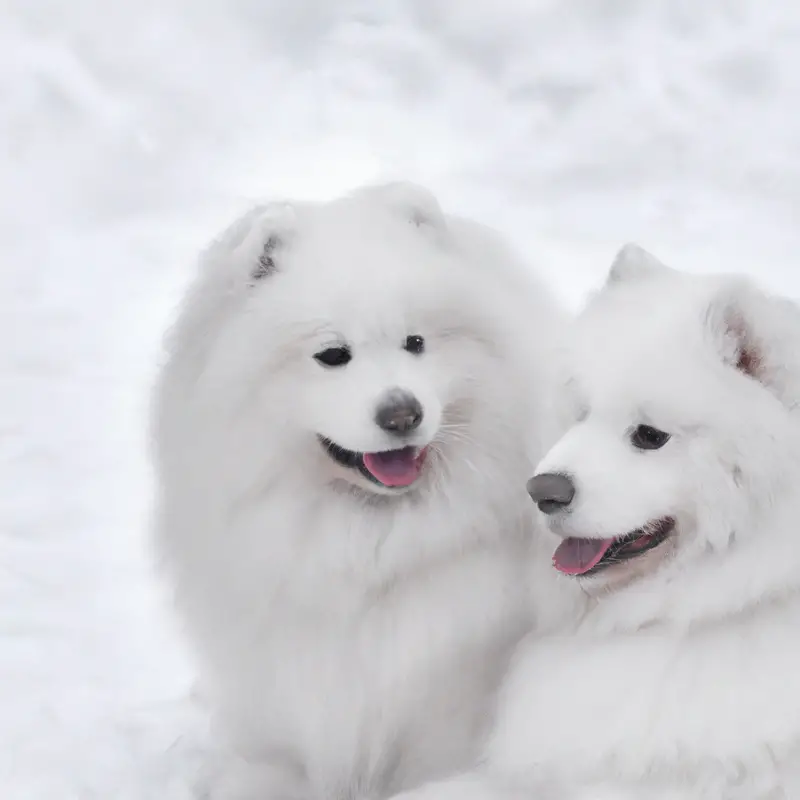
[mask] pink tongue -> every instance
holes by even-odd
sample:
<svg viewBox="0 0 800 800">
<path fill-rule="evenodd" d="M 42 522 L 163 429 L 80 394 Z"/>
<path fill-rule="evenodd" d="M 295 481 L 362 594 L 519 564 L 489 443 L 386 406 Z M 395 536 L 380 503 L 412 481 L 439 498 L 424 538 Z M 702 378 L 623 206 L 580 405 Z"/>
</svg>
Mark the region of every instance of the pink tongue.
<svg viewBox="0 0 800 800">
<path fill-rule="evenodd" d="M 365 453 L 363 457 L 364 466 L 379 482 L 388 487 L 402 487 L 411 485 L 420 475 L 425 455 L 425 450 L 419 451 L 411 446 L 402 449 L 375 453 Z"/>
<path fill-rule="evenodd" d="M 564 540 L 555 551 L 553 558 L 553 564 L 558 571 L 570 575 L 578 575 L 585 574 L 598 564 L 614 541 L 614 538 L 604 539 L 588 539 L 571 537 Z"/>
</svg>

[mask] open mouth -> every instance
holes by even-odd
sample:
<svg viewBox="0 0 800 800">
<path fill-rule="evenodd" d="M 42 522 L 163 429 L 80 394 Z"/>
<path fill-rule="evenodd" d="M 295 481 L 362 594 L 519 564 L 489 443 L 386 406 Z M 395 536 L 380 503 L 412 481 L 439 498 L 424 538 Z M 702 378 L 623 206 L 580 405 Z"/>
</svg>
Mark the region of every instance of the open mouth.
<svg viewBox="0 0 800 800">
<path fill-rule="evenodd" d="M 593 575 L 610 566 L 631 560 L 657 547 L 667 539 L 674 529 L 675 519 L 667 517 L 646 524 L 641 528 L 619 537 L 594 539 L 573 537 L 565 538 L 553 554 L 553 566 L 564 574 L 583 577 Z"/>
<path fill-rule="evenodd" d="M 428 448 L 408 446 L 403 448 L 377 452 L 364 452 L 352 451 L 342 447 L 325 437 L 319 436 L 320 442 L 333 460 L 342 466 L 354 469 L 373 482 L 387 488 L 401 488 L 411 486 L 421 474 Z"/>
</svg>

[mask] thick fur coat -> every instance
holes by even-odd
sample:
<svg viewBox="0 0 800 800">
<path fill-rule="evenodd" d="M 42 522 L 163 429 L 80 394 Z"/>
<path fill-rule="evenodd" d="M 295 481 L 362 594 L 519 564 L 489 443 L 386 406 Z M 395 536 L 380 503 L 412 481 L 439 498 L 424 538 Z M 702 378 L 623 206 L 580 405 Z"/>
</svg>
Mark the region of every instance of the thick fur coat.
<svg viewBox="0 0 800 800">
<path fill-rule="evenodd" d="M 551 423 L 552 355 L 564 323 L 556 301 L 523 270 L 495 235 L 478 224 L 445 215 L 427 191 L 403 183 L 365 188 L 330 203 L 270 203 L 237 220 L 206 252 L 171 336 L 155 403 L 159 548 L 201 670 L 202 686 L 233 755 L 215 794 L 228 800 L 378 798 L 471 765 L 485 728 L 488 703 L 513 647 L 530 623 L 530 586 L 544 586 L 530 575 L 533 512 L 524 482 L 543 453 Z"/>
<path fill-rule="evenodd" d="M 502 692 L 497 723 L 480 770 L 420 792 L 415 798 L 531 798 L 535 800 L 787 800 L 800 799 L 800 494 L 800 312 L 794 303 L 769 295 L 737 275 L 692 276 L 667 268 L 634 245 L 620 252 L 605 288 L 593 298 L 573 329 L 562 403 L 572 413 L 573 425 L 542 461 L 530 486 L 553 533 L 554 565 L 584 598 L 583 611 L 559 634 L 532 637 L 521 646 Z"/>
</svg>

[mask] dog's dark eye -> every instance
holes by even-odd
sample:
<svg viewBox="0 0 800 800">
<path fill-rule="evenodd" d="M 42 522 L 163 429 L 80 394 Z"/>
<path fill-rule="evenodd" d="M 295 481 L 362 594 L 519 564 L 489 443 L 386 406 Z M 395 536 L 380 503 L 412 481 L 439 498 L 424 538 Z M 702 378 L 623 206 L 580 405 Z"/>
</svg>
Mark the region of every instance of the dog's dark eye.
<svg viewBox="0 0 800 800">
<path fill-rule="evenodd" d="M 643 450 L 655 450 L 663 447 L 670 438 L 670 434 L 648 425 L 639 425 L 631 433 L 630 440 L 634 447 Z"/>
<path fill-rule="evenodd" d="M 406 338 L 404 345 L 404 349 L 410 353 L 415 354 L 420 354 L 424 351 L 425 345 L 425 341 L 423 337 L 419 335 L 411 335 Z"/>
<path fill-rule="evenodd" d="M 329 367 L 340 367 L 349 363 L 352 358 L 352 354 L 349 348 L 345 347 L 336 347 L 332 348 L 328 348 L 314 355 L 315 360 L 322 365 Z"/>
</svg>

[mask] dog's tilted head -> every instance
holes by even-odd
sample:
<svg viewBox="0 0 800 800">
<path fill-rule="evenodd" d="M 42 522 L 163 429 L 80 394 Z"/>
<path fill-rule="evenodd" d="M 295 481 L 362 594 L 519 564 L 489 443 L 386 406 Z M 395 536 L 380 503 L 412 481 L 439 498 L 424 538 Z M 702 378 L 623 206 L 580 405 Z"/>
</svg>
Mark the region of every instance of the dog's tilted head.
<svg viewBox="0 0 800 800">
<path fill-rule="evenodd" d="M 509 295 L 507 278 L 493 282 L 491 264 L 478 268 L 432 197 L 417 187 L 400 184 L 366 188 L 331 203 L 272 205 L 256 209 L 234 225 L 205 255 L 203 273 L 186 305 L 174 348 L 184 365 L 194 362 L 193 373 L 185 372 L 194 404 L 208 408 L 208 425 L 235 422 L 239 438 L 218 430 L 219 446 L 239 448 L 226 459 L 258 481 L 259 475 L 294 472 L 309 490 L 324 486 L 359 494 L 393 496 L 439 487 L 454 470 L 480 468 L 475 459 L 492 462 L 490 438 L 496 435 L 502 452 L 503 431 L 487 429 L 510 407 L 504 397 L 516 335 L 505 315 Z"/>
<path fill-rule="evenodd" d="M 671 580 L 690 571 L 703 570 L 707 577 L 736 550 L 761 549 L 769 553 L 779 508 L 790 497 L 800 473 L 800 311 L 789 301 L 770 297 L 743 279 L 729 276 L 694 276 L 672 270 L 635 246 L 627 246 L 618 256 L 605 287 L 591 301 L 576 324 L 564 400 L 571 408 L 572 425 L 539 465 L 527 488 L 559 540 L 553 557 L 555 569 L 580 579 L 585 589 L 606 591 L 643 580 Z M 714 593 L 710 576 L 706 593 Z"/>
</svg>

